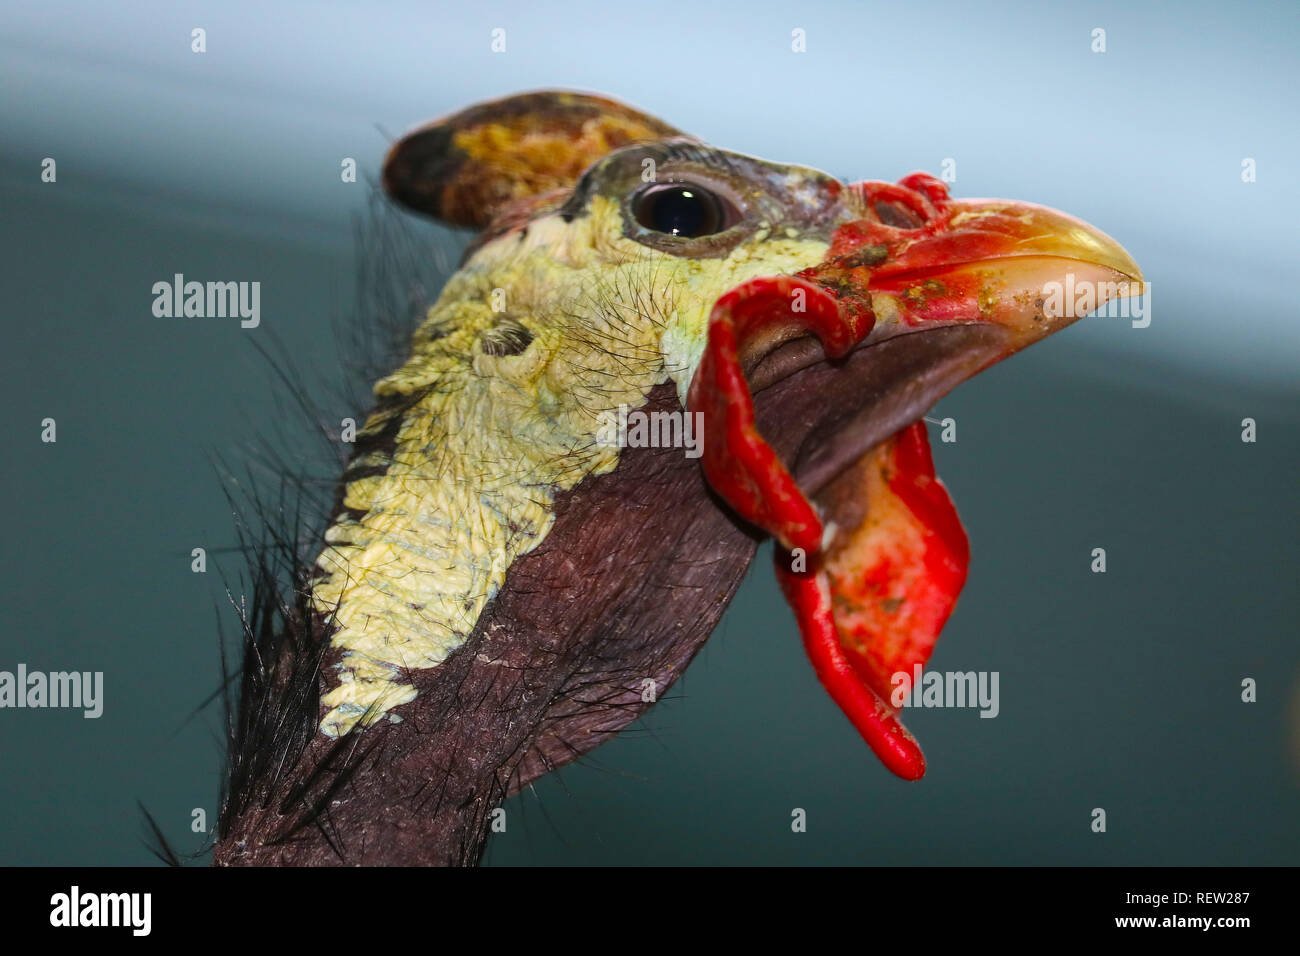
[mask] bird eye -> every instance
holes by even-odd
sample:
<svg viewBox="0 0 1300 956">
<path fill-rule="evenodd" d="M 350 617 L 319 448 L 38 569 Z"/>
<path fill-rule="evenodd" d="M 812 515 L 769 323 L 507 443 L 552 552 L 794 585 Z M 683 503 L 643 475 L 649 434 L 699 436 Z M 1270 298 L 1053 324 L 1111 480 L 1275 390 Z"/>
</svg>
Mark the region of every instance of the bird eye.
<svg viewBox="0 0 1300 956">
<path fill-rule="evenodd" d="M 728 228 L 740 218 L 739 212 L 729 200 L 698 184 L 678 183 L 674 184 L 656 184 L 646 187 L 632 198 L 631 210 L 638 223 L 648 229 L 665 234 L 690 238 L 712 235 Z"/>
</svg>

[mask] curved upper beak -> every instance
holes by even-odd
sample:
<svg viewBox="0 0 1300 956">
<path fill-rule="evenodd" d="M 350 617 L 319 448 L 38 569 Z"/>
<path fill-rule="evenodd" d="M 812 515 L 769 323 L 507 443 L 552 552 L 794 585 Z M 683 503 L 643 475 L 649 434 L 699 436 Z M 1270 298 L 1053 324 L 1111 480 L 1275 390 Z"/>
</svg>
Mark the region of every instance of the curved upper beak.
<svg viewBox="0 0 1300 956">
<path fill-rule="evenodd" d="M 816 492 L 864 452 L 921 417 L 941 396 L 977 373 L 1116 299 L 1143 294 L 1145 284 L 1138 264 L 1112 237 L 1074 216 L 1036 204 L 1002 199 L 951 200 L 941 181 L 916 173 L 897 184 L 866 181 L 845 190 L 850 217 L 836 228 L 825 260 L 797 275 L 833 302 L 794 316 L 787 302 L 769 294 L 763 322 L 751 322 L 736 350 L 754 395 L 776 386 L 784 416 L 811 423 L 792 452 L 792 472 L 809 492 Z M 844 356 L 835 375 L 825 374 L 827 354 Z M 729 298 L 740 298 L 751 312 L 760 307 L 739 288 Z M 828 314 L 818 327 L 808 317 Z"/>
<path fill-rule="evenodd" d="M 867 287 L 882 334 L 894 323 L 909 328 L 958 322 L 995 323 L 1012 333 L 1012 345 L 1018 349 L 1055 331 L 1112 300 L 1141 294 L 1144 280 L 1136 262 L 1115 239 L 1076 217 L 1036 204 L 996 199 L 952 200 L 945 230 L 898 242 L 889 257 L 871 271 Z"/>
</svg>

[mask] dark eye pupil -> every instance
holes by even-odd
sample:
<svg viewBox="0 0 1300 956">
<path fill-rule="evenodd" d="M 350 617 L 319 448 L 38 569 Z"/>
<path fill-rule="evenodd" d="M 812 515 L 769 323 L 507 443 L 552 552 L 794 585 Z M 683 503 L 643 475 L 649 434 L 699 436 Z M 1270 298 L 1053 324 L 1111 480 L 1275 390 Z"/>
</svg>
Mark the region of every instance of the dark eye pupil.
<svg viewBox="0 0 1300 956">
<path fill-rule="evenodd" d="M 713 234 L 726 228 L 725 211 L 721 201 L 712 193 L 695 185 L 661 185 L 649 188 L 635 199 L 634 212 L 638 222 L 647 229 L 676 236 L 695 237 Z"/>
</svg>

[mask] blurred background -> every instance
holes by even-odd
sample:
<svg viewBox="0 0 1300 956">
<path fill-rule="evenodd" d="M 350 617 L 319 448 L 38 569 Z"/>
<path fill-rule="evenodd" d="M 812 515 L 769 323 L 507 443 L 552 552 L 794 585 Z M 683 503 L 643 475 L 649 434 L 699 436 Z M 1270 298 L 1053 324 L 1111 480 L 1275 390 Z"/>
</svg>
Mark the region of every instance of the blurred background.
<svg viewBox="0 0 1300 956">
<path fill-rule="evenodd" d="M 139 800 L 179 850 L 198 851 L 193 810 L 215 823 L 222 758 L 220 710 L 196 710 L 220 684 L 216 619 L 233 623 L 217 565 L 238 572 L 233 521 L 215 461 L 242 468 L 266 435 L 289 462 L 313 449 L 256 344 L 282 343 L 309 395 L 326 395 L 352 357 L 331 330 L 355 316 L 356 226 L 388 142 L 409 127 L 484 99 L 544 86 L 589 89 L 627 100 L 714 144 L 859 180 L 955 168 L 954 194 L 1032 200 L 1076 214 L 1121 240 L 1152 284 L 1150 327 L 1101 316 L 1084 321 L 956 390 L 931 415 L 958 421 L 957 443 L 934 442 L 935 458 L 973 541 L 970 580 L 932 660 L 934 669 L 999 671 L 1002 712 L 990 721 L 967 709 L 905 713 L 931 767 L 923 783 L 904 784 L 885 772 L 816 683 L 762 553 L 716 634 L 665 700 L 623 736 L 508 803 L 508 831 L 488 844 L 487 863 L 1294 864 L 1300 861 L 1300 665 L 1297 585 L 1300 319 L 1296 303 L 1299 7 L 1295 4 L 1127 3 L 735 3 L 731 4 L 224 2 L 6 5 L 0 14 L 0 251 L 6 547 L 0 555 L 0 669 L 103 670 L 106 702 L 98 721 L 74 711 L 0 710 L 0 864 L 148 864 Z M 151 286 L 179 272 L 195 279 L 261 281 L 262 321 L 154 318 Z M 419 228 L 431 262 L 465 240 Z M 190 573 L 190 550 L 202 545 L 213 559 L 207 574 Z M 57 419 L 58 443 L 40 442 L 43 418 Z M 1107 573 L 1089 571 L 1094 547 L 1107 549 Z M 343 159 L 358 161 L 360 182 L 341 181 Z M 791 833 L 792 809 L 807 810 L 807 833 Z M 1090 831 L 1094 807 L 1107 810 L 1107 833 Z M 1242 679 L 1258 682 L 1258 702 L 1241 702 Z M 1242 419 L 1257 421 L 1258 441 L 1242 442 Z M 206 53 L 191 52 L 193 29 L 206 30 Z M 42 182 L 43 159 L 56 159 L 57 181 Z"/>
</svg>

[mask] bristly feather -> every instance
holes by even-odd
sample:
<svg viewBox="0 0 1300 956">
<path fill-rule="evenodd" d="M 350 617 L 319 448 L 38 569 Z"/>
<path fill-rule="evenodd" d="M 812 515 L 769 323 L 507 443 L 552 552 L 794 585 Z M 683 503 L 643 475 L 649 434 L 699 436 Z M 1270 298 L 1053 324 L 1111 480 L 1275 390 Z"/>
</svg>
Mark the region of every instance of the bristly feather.
<svg viewBox="0 0 1300 956">
<path fill-rule="evenodd" d="M 169 866 L 199 859 L 250 807 L 266 807 L 276 797 L 284 823 L 273 840 L 289 841 L 305 827 L 316 826 L 341 855 L 340 841 L 329 825 L 329 802 L 380 739 L 378 734 L 363 744 L 360 733 L 343 735 L 315 767 L 301 767 L 303 754 L 317 728 L 320 708 L 320 671 L 334 626 L 312 604 L 309 584 L 325 530 L 340 506 L 341 471 L 351 459 L 374 449 L 340 443 L 335 408 L 364 422 L 364 411 L 375 406 L 371 385 L 404 360 L 414 331 L 452 271 L 463 242 L 441 227 L 420 222 L 393 207 L 376 184 L 370 183 L 369 203 L 354 225 L 357 267 L 354 308 L 336 315 L 332 324 L 343 373 L 305 372 L 292 361 L 293 350 L 270 332 L 268 345 L 252 340 L 273 374 L 282 413 L 270 417 L 276 425 L 255 431 L 243 468 L 231 468 L 224 456 L 214 456 L 234 518 L 238 544 L 223 551 L 240 553 L 244 564 L 233 580 L 223 571 L 226 592 L 239 622 L 238 664 L 232 667 L 230 640 L 218 614 L 222 684 L 198 709 L 221 699 L 227 749 L 216 834 L 193 853 L 177 852 L 143 806 L 149 851 Z M 307 453 L 297 457 L 283 450 L 303 448 L 303 434 L 316 436 Z"/>
<path fill-rule="evenodd" d="M 313 768 L 300 766 L 303 753 L 316 731 L 320 709 L 320 672 L 335 624 L 314 607 L 309 587 L 325 529 L 340 507 L 340 470 L 348 461 L 374 449 L 341 445 L 334 429 L 317 428 L 329 460 L 329 480 L 303 480 L 305 462 L 278 462 L 279 488 L 272 502 L 255 489 L 234 505 L 241 545 L 247 557 L 244 597 L 231 597 L 240 619 L 242 665 L 238 689 L 223 660 L 223 678 L 230 691 L 223 695 L 227 730 L 227 763 L 217 837 L 226 836 L 236 818 L 253 806 L 265 807 L 277 796 L 284 825 L 269 842 L 290 841 L 303 827 L 316 826 L 342 855 L 328 819 L 329 802 L 381 738 L 375 734 L 363 745 L 361 732 L 344 734 Z M 444 229 L 424 225 L 395 210 L 373 183 L 367 211 L 355 228 L 358 262 L 355 309 L 336 318 L 334 331 L 343 367 L 343 376 L 316 375 L 310 380 L 333 382 L 331 405 L 356 410 L 374 407 L 371 385 L 405 358 L 412 335 L 451 272 L 455 250 Z M 303 416 L 334 422 L 339 418 L 319 415 L 306 399 L 305 378 L 280 356 L 263 351 L 285 387 L 291 390 Z"/>
</svg>

